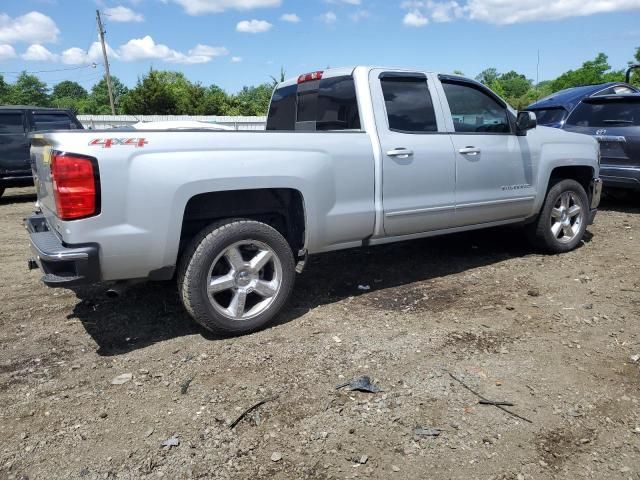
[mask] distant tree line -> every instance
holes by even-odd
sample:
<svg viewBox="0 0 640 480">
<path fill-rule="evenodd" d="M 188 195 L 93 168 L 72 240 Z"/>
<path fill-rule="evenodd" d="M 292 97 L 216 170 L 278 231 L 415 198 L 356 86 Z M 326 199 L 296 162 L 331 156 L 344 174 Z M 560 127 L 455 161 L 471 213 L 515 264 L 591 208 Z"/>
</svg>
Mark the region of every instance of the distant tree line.
<svg viewBox="0 0 640 480">
<path fill-rule="evenodd" d="M 216 85 L 205 86 L 198 82 L 191 82 L 181 72 L 152 70 L 140 77 L 133 88 L 127 88 L 117 77 L 111 76 L 117 113 L 139 115 L 151 114 L 182 115 L 266 115 L 272 91 L 276 83 L 283 80 L 286 75 L 283 70 L 272 82 L 245 88 L 235 94 L 229 94 Z M 491 88 L 517 109 L 521 109 L 536 100 L 557 91 L 574 86 L 624 80 L 625 69 L 613 70 L 609 64 L 607 55 L 599 53 L 594 59 L 584 62 L 581 67 L 564 73 L 555 79 L 541 82 L 536 85 L 534 81 L 515 71 L 500 73 L 494 68 L 487 68 L 475 78 Z M 36 76 L 23 71 L 13 83 L 7 83 L 0 74 L 0 104 L 11 105 L 31 105 L 67 108 L 79 114 L 111 114 L 106 80 L 102 79 L 88 91 L 76 82 L 69 80 L 62 81 L 51 89 Z M 633 61 L 628 63 L 640 63 L 640 47 L 637 47 Z M 640 72 L 636 72 L 632 81 L 640 87 Z"/>
</svg>

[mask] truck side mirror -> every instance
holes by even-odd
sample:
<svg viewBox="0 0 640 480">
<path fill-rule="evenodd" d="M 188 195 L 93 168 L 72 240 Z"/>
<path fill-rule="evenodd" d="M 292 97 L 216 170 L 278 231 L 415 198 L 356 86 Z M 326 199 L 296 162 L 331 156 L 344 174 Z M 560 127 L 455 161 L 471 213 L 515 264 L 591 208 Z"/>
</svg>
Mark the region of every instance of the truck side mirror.
<svg viewBox="0 0 640 480">
<path fill-rule="evenodd" d="M 531 111 L 520 111 L 517 116 L 516 123 L 516 131 L 517 135 L 524 136 L 527 132 L 529 130 L 537 127 L 537 121 L 536 114 Z"/>
</svg>

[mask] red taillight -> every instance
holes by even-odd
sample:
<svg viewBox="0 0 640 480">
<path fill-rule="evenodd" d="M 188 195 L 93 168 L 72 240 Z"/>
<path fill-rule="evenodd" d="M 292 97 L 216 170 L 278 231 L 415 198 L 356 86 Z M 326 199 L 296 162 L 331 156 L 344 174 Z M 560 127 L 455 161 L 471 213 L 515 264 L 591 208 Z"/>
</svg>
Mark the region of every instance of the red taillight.
<svg viewBox="0 0 640 480">
<path fill-rule="evenodd" d="M 316 80 L 321 80 L 323 76 L 323 71 L 317 71 L 315 72 L 309 73 L 301 75 L 298 78 L 298 84 Z"/>
<path fill-rule="evenodd" d="M 57 211 L 57 216 L 62 220 L 70 220 L 84 218 L 97 214 L 99 201 L 97 188 L 98 180 L 97 172 L 94 168 L 94 160 L 87 158 L 68 154 L 52 153 L 51 169 L 53 188 Z"/>
</svg>

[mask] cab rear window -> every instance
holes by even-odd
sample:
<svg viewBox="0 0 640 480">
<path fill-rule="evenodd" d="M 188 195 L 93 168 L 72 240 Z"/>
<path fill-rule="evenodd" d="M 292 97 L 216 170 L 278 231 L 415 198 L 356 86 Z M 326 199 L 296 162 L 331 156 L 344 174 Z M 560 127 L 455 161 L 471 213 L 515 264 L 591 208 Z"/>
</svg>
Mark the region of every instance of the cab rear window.
<svg viewBox="0 0 640 480">
<path fill-rule="evenodd" d="M 23 116 L 21 112 L 0 112 L 0 134 L 13 134 L 24 133 Z"/>
<path fill-rule="evenodd" d="M 36 131 L 49 130 L 63 130 L 78 129 L 76 123 L 72 120 L 70 116 L 64 113 L 34 112 L 33 114 L 34 124 L 34 128 Z"/>
<path fill-rule="evenodd" d="M 267 130 L 278 131 L 324 131 L 347 130 L 360 130 L 361 126 L 354 81 L 352 76 L 329 77 L 321 80 L 281 87 L 275 90 L 270 107 L 267 122 Z"/>
</svg>

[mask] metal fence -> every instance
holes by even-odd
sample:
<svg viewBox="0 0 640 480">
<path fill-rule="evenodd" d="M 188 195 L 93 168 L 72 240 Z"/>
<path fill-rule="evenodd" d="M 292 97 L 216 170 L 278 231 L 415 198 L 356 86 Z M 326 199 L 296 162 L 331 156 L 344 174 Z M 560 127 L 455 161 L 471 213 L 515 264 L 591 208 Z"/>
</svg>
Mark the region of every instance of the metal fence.
<svg viewBox="0 0 640 480">
<path fill-rule="evenodd" d="M 126 115 L 78 115 L 78 118 L 85 128 L 98 129 L 121 127 L 128 126 L 139 122 L 176 121 L 186 120 L 191 121 L 199 121 L 219 124 L 232 127 L 236 130 L 264 130 L 266 123 L 266 117 L 242 116 L 203 116 L 169 115 L 142 115 L 138 116 Z"/>
</svg>

